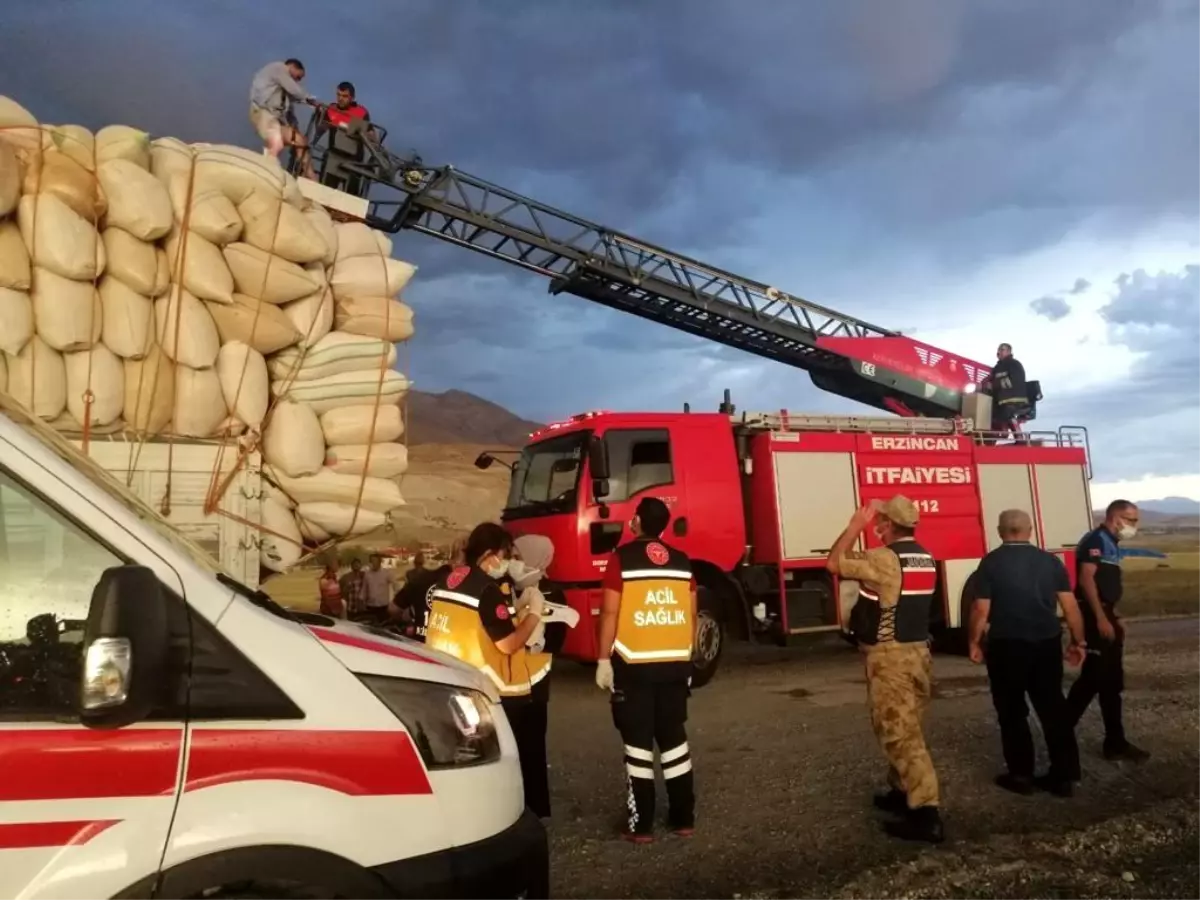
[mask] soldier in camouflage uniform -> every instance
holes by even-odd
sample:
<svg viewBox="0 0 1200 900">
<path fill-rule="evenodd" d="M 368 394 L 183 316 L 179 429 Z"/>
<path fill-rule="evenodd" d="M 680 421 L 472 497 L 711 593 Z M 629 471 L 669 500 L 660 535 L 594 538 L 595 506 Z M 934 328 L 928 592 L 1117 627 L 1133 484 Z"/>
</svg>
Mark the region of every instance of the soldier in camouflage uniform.
<svg viewBox="0 0 1200 900">
<path fill-rule="evenodd" d="M 944 839 L 937 778 L 922 732 L 922 720 L 932 692 L 932 665 L 928 641 L 931 624 L 940 618 L 940 607 L 935 606 L 936 569 L 933 557 L 912 538 L 919 520 L 916 504 L 899 494 L 884 504 L 873 503 L 857 511 L 829 554 L 827 568 L 833 574 L 859 583 L 858 597 L 850 618 L 850 627 L 864 656 L 873 730 L 889 763 L 888 792 L 875 797 L 876 807 L 903 815 L 903 819 L 884 826 L 893 837 L 937 843 Z M 852 549 L 861 533 L 871 525 L 881 545 L 861 552 Z"/>
</svg>

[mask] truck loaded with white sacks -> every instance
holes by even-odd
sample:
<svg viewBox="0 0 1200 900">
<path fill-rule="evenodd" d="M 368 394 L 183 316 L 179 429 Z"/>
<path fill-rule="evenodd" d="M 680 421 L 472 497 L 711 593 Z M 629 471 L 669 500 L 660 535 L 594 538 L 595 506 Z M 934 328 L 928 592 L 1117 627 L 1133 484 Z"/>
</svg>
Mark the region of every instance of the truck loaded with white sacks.
<svg viewBox="0 0 1200 900">
<path fill-rule="evenodd" d="M 315 546 L 380 528 L 403 500 L 396 480 L 408 467 L 401 406 L 410 383 L 396 368 L 396 345 L 413 335 L 413 312 L 397 298 L 416 268 L 392 257 L 391 240 L 360 221 L 337 221 L 272 159 L 236 146 L 186 143 L 117 125 L 91 132 L 79 126 L 44 125 L 11 99 L 0 100 L 0 388 L 56 429 L 219 559 L 225 569 L 252 587 L 259 583 L 260 569 L 283 572 Z"/>
</svg>

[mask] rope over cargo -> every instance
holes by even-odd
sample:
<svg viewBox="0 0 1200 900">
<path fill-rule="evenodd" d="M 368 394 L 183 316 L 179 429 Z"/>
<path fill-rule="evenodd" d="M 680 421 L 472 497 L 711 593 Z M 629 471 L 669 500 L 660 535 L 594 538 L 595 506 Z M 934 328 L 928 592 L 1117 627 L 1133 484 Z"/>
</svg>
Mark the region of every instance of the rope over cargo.
<svg viewBox="0 0 1200 900">
<path fill-rule="evenodd" d="M 0 96 L 0 264 L 13 257 L 0 278 L 0 313 L 7 364 L 0 387 L 53 428 L 81 437 L 83 453 L 90 456 L 98 434 L 128 441 L 128 485 L 132 485 L 148 443 L 165 443 L 166 469 L 160 496 L 144 498 L 169 517 L 175 504 L 178 446 L 200 440 L 215 446 L 202 507 L 205 516 L 219 516 L 256 531 L 263 566 L 279 571 L 347 537 L 390 521 L 389 511 L 404 502 L 396 483 L 407 467 L 408 352 L 400 359 L 392 346 L 412 336 L 411 312 L 398 297 L 416 269 L 390 257 L 391 243 L 384 235 L 311 204 L 276 161 L 242 148 L 157 138 L 124 126 L 109 126 L 94 134 L 81 126 L 43 126 L 19 104 Z M 241 515 L 225 501 L 231 486 L 248 472 L 271 488 L 269 496 L 246 497 L 249 512 Z M 305 507 L 321 524 L 302 518 Z"/>
</svg>

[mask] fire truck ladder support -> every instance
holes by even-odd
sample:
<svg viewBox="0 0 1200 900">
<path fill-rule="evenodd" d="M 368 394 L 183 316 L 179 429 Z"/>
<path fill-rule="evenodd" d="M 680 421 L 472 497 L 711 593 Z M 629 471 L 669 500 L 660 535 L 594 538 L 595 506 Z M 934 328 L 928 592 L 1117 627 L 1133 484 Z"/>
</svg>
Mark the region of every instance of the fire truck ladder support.
<svg viewBox="0 0 1200 900">
<path fill-rule="evenodd" d="M 405 194 L 402 200 L 372 199 L 366 224 L 392 234 L 408 228 L 482 253 L 549 277 L 551 293 L 565 292 L 714 341 L 825 376 L 818 386 L 861 400 L 862 380 L 854 371 L 852 359 L 817 345 L 818 339 L 828 337 L 894 337 L 897 333 L 840 313 L 586 221 L 450 167 L 432 167 L 391 157 L 388 181 L 374 173 L 375 181 Z M 892 388 L 891 394 L 905 403 L 920 403 L 922 399 Z M 954 415 L 947 409 L 929 409 L 934 415 Z"/>
</svg>

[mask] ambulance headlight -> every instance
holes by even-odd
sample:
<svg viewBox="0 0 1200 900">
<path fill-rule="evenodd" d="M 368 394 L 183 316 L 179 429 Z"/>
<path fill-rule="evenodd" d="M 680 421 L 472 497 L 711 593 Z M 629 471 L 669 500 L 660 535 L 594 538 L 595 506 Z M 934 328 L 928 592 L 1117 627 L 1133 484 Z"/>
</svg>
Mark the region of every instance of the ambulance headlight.
<svg viewBox="0 0 1200 900">
<path fill-rule="evenodd" d="M 487 763 L 498 760 L 501 754 L 492 711 L 492 703 L 484 694 L 470 689 L 415 680 L 363 675 L 360 679 L 404 724 L 420 753 L 428 769 L 443 769 Z"/>
</svg>

